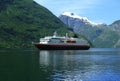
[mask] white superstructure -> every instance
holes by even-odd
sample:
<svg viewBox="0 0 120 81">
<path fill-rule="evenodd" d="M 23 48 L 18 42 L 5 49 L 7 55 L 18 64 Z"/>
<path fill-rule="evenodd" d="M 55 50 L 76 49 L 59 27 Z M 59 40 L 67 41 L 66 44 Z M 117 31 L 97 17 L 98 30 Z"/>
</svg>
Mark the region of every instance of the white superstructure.
<svg viewBox="0 0 120 81">
<path fill-rule="evenodd" d="M 43 44 L 65 44 L 70 45 L 68 44 L 73 45 L 78 45 L 76 44 L 80 45 L 78 44 L 84 45 L 88 44 L 87 41 L 81 39 L 70 37 L 68 37 L 67 33 L 66 36 L 58 36 L 56 32 L 55 31 L 53 36 L 47 36 L 43 38 L 40 38 L 40 42 L 38 43 Z"/>
</svg>

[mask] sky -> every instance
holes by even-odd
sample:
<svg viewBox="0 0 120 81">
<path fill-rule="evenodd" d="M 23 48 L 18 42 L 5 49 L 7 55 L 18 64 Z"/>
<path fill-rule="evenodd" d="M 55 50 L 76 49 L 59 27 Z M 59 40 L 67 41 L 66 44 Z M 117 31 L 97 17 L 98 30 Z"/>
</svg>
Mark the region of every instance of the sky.
<svg viewBox="0 0 120 81">
<path fill-rule="evenodd" d="M 120 20 L 120 0 L 33 0 L 35 1 L 41 5 L 45 7 L 50 10 L 53 14 L 57 16 L 57 17 L 64 12 L 71 12 L 78 15 L 83 17 L 87 17 L 90 20 L 97 23 L 103 23 L 108 24 L 108 25 L 113 23 L 114 21 L 119 20 Z"/>
</svg>

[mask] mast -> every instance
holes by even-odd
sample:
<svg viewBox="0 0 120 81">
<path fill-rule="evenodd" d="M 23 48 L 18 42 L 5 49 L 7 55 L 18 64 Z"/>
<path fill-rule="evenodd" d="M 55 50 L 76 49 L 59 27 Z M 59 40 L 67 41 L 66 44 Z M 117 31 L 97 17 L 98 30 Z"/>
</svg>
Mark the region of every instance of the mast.
<svg viewBox="0 0 120 81">
<path fill-rule="evenodd" d="M 66 38 L 68 38 L 68 33 L 66 33 Z"/>
<path fill-rule="evenodd" d="M 57 36 L 57 32 L 55 31 L 53 35 L 53 37 L 56 37 Z"/>
</svg>

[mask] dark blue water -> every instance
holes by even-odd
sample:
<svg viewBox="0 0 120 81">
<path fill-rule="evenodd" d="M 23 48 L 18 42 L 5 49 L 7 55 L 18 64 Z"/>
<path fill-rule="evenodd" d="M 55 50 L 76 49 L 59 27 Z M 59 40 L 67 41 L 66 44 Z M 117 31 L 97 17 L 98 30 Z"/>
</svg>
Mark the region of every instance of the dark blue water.
<svg viewBox="0 0 120 81">
<path fill-rule="evenodd" d="M 93 48 L 95 49 L 85 50 L 56 50 L 46 51 L 23 49 L 16 50 L 14 49 L 10 50 L 6 50 L 4 49 L 0 50 L 0 81 L 120 81 L 120 49 L 102 48 Z"/>
</svg>

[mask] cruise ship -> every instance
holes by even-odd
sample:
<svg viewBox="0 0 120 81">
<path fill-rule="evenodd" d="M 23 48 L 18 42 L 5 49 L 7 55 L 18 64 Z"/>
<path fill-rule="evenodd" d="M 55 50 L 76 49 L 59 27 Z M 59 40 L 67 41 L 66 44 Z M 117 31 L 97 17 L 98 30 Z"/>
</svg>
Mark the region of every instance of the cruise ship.
<svg viewBox="0 0 120 81">
<path fill-rule="evenodd" d="M 47 36 L 43 38 L 40 38 L 40 41 L 38 43 L 34 43 L 34 44 L 38 49 L 43 50 L 87 50 L 91 47 L 90 46 L 87 41 L 86 41 L 82 39 L 72 37 L 68 37 L 68 34 L 65 35 L 67 36 L 58 36 L 56 32 L 55 31 L 53 36 Z"/>
</svg>

